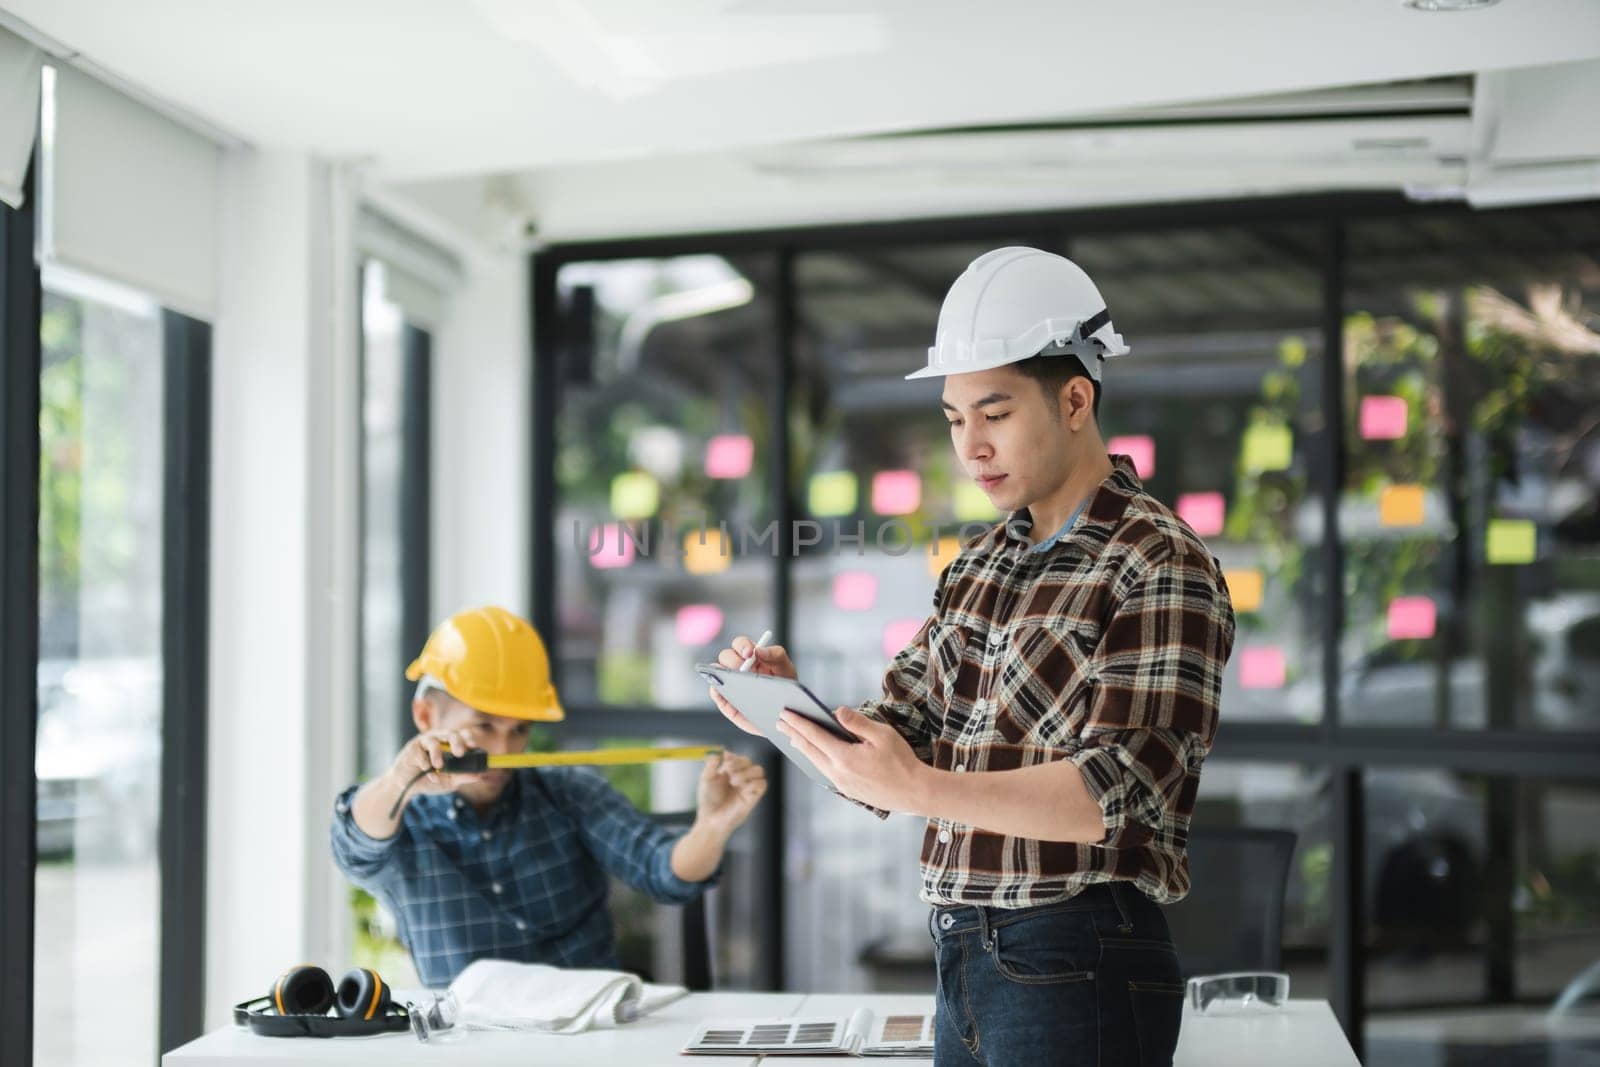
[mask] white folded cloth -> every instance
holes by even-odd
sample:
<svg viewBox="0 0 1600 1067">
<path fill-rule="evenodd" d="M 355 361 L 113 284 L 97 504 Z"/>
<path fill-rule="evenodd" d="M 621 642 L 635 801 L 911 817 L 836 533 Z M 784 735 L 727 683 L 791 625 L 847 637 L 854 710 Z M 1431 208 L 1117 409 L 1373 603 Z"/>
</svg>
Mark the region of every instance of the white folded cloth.
<svg viewBox="0 0 1600 1067">
<path fill-rule="evenodd" d="M 638 976 L 620 971 L 573 969 L 498 960 L 477 960 L 464 969 L 449 986 L 460 1006 L 459 1025 L 481 1029 L 528 1030 L 567 1034 L 629 1022 L 687 995 L 687 988 L 643 983 Z"/>
</svg>

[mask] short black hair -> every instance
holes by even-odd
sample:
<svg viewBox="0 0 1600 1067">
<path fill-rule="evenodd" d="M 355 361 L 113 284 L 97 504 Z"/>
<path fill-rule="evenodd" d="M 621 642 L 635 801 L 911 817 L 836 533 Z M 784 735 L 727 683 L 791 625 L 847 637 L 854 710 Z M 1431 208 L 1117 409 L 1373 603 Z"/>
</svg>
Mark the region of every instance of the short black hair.
<svg viewBox="0 0 1600 1067">
<path fill-rule="evenodd" d="M 1092 411 L 1098 421 L 1102 394 L 1101 383 L 1095 380 L 1078 357 L 1070 354 L 1055 355 L 1036 355 L 1012 364 L 1016 370 L 1038 383 L 1047 400 L 1054 401 L 1059 395 L 1060 388 L 1074 378 L 1081 377 L 1090 380 L 1092 387 Z"/>
</svg>

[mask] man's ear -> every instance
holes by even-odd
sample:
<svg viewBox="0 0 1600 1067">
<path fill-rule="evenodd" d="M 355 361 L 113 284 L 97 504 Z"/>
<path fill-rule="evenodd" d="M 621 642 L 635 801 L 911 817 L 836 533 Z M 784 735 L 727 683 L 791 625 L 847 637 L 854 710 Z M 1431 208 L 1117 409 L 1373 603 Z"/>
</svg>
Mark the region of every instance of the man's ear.
<svg viewBox="0 0 1600 1067">
<path fill-rule="evenodd" d="M 1062 418 L 1072 430 L 1082 429 L 1086 422 L 1093 419 L 1093 384 L 1087 377 L 1075 376 L 1066 381 L 1061 387 L 1058 401 L 1060 406 L 1059 411 Z"/>
<path fill-rule="evenodd" d="M 437 709 L 431 701 L 421 698 L 414 698 L 412 704 L 413 721 L 419 733 L 427 732 L 435 727 L 437 716 Z"/>
</svg>

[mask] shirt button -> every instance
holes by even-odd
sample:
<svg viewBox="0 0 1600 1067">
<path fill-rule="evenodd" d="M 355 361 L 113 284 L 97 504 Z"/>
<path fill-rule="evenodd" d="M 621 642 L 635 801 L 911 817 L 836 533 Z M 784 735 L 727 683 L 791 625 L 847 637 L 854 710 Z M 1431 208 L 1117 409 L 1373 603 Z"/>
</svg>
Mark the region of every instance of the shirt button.
<svg viewBox="0 0 1600 1067">
<path fill-rule="evenodd" d="M 491 891 L 497 895 L 503 893 L 503 888 L 502 884 L 498 882 L 494 882 L 491 886 Z"/>
<path fill-rule="evenodd" d="M 947 829 L 939 831 L 938 838 L 941 843 L 949 843 L 952 839 L 952 833 Z"/>
<path fill-rule="evenodd" d="M 961 763 L 956 765 L 954 769 L 956 773 L 964 773 L 967 769 L 965 764 Z"/>
<path fill-rule="evenodd" d="M 457 820 L 457 811 L 453 809 L 447 812 L 448 818 L 452 820 Z"/>
<path fill-rule="evenodd" d="M 492 832 L 486 829 L 481 832 L 480 836 L 483 841 L 489 841 L 492 837 Z"/>
<path fill-rule="evenodd" d="M 525 931 L 527 927 L 527 923 L 524 920 L 518 919 L 514 922 L 516 927 L 519 931 Z"/>
<path fill-rule="evenodd" d="M 1005 638 L 1002 630 L 992 629 L 989 633 L 988 642 L 994 646 L 998 646 L 1002 644 Z"/>
</svg>

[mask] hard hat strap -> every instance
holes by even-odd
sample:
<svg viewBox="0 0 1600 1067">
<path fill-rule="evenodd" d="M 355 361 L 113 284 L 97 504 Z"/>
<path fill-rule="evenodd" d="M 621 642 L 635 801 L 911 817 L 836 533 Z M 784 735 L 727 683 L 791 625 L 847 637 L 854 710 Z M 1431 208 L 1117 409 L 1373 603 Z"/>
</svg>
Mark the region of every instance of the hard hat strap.
<svg viewBox="0 0 1600 1067">
<path fill-rule="evenodd" d="M 1103 309 L 1096 314 L 1082 321 L 1072 333 L 1062 337 L 1052 339 L 1036 354 L 1046 356 L 1069 355 L 1077 357 L 1082 361 L 1091 358 L 1103 363 L 1108 346 L 1098 338 L 1091 336 L 1095 332 L 1111 322 L 1109 309 Z"/>
<path fill-rule="evenodd" d="M 1092 334 L 1110 322 L 1111 316 L 1108 308 L 1103 308 L 1098 313 L 1084 320 L 1078 328 L 1078 337 L 1088 339 Z"/>
</svg>

